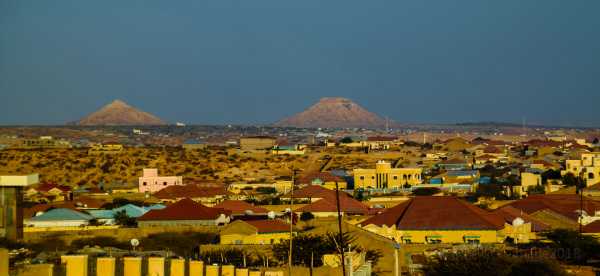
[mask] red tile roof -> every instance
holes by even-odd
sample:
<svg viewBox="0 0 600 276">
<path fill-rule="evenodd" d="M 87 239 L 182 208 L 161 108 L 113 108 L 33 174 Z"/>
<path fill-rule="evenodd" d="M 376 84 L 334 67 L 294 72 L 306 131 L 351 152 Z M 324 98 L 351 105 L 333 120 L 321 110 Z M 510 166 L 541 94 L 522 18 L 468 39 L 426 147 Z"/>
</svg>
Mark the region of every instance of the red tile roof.
<svg viewBox="0 0 600 276">
<path fill-rule="evenodd" d="M 183 185 L 169 186 L 153 194 L 154 197 L 161 199 L 170 199 L 193 198 L 208 198 L 217 196 L 222 195 L 231 195 L 224 187 L 210 187 L 195 185 L 189 184 L 191 185 Z"/>
<path fill-rule="evenodd" d="M 438 163 L 439 164 L 467 164 L 467 162 L 463 159 L 455 158 L 453 159 L 445 160 Z"/>
<path fill-rule="evenodd" d="M 498 230 L 504 228 L 504 219 L 500 216 L 486 211 L 480 208 L 454 197 L 419 196 L 409 200 L 385 211 L 361 223 L 364 227 L 371 224 L 380 226 L 385 225 L 389 227 L 396 225 L 397 229 L 408 230 L 466 230 L 470 229 L 475 230 Z"/>
<path fill-rule="evenodd" d="M 350 214 L 369 215 L 369 207 L 358 201 L 350 197 L 340 197 L 340 208 L 341 212 Z M 302 207 L 294 211 L 296 212 L 337 212 L 337 202 L 335 198 L 333 199 L 322 199 L 308 205 Z"/>
<path fill-rule="evenodd" d="M 40 192 L 47 192 L 55 188 L 56 188 L 62 191 L 63 192 L 68 192 L 72 190 L 71 187 L 62 185 L 60 185 L 53 183 L 44 183 L 35 188 L 35 189 Z"/>
<path fill-rule="evenodd" d="M 582 232 L 585 233 L 600 233 L 600 221 L 598 220 L 591 223 L 584 226 L 583 225 Z"/>
<path fill-rule="evenodd" d="M 503 153 L 501 152 L 503 151 L 498 148 L 494 146 L 488 146 L 483 149 L 484 154 L 485 153 Z"/>
<path fill-rule="evenodd" d="M 335 200 L 336 196 L 336 192 L 334 190 L 330 190 L 322 187 L 318 185 L 309 185 L 293 192 L 293 199 L 313 199 L 326 198 L 331 200 Z M 347 193 L 340 191 L 340 197 L 350 197 Z M 288 195 L 282 196 L 285 198 L 290 198 L 290 194 L 286 194 Z"/>
<path fill-rule="evenodd" d="M 280 220 L 251 220 L 249 221 L 244 221 L 244 222 L 249 224 L 256 228 L 258 233 L 277 233 L 286 232 L 290 231 L 290 225 Z"/>
<path fill-rule="evenodd" d="M 232 213 L 232 215 L 245 215 L 248 210 L 255 214 L 266 214 L 269 212 L 266 208 L 258 207 L 244 201 L 234 200 L 226 200 L 214 206 L 214 208 L 220 208 L 228 211 Z"/>
<path fill-rule="evenodd" d="M 545 231 L 550 229 L 550 226 L 534 217 L 531 216 L 526 213 L 511 206 L 505 206 L 495 210 L 492 212 L 503 217 L 506 223 L 511 224 L 517 218 L 521 218 L 527 223 L 532 223 L 532 232 L 540 232 Z"/>
<path fill-rule="evenodd" d="M 99 208 L 104 204 L 107 202 L 105 201 L 86 196 L 79 196 L 72 201 L 78 209 L 79 208 L 97 209 Z"/>
<path fill-rule="evenodd" d="M 577 222 L 581 204 L 579 195 L 557 194 L 550 194 L 548 195 L 533 195 L 521 200 L 510 203 L 509 205 L 517 209 L 524 211 L 525 213 L 532 214 L 539 211 L 545 210 L 554 212 Z M 597 210 L 600 211 L 600 202 L 584 196 L 583 201 L 583 210 L 590 215 L 593 215 Z"/>
<path fill-rule="evenodd" d="M 338 176 L 334 175 L 329 172 L 311 172 L 302 175 L 299 177 L 298 182 L 300 184 L 312 184 L 312 181 L 316 179 L 320 179 L 324 182 L 338 182 L 342 183 L 342 182 L 346 183 L 344 179 Z"/>
<path fill-rule="evenodd" d="M 65 208 L 73 210 L 78 210 L 73 202 L 60 202 L 62 203 L 46 204 L 37 204 L 33 206 L 28 208 L 24 208 L 23 215 L 25 220 L 26 219 L 33 217 L 39 212 L 45 212 L 50 209 L 59 208 Z"/>
<path fill-rule="evenodd" d="M 138 219 L 140 221 L 172 220 L 213 220 L 218 218 L 222 214 L 228 215 L 231 213 L 221 208 L 210 208 L 194 201 L 188 198 L 185 198 L 160 210 L 151 210 Z"/>
</svg>

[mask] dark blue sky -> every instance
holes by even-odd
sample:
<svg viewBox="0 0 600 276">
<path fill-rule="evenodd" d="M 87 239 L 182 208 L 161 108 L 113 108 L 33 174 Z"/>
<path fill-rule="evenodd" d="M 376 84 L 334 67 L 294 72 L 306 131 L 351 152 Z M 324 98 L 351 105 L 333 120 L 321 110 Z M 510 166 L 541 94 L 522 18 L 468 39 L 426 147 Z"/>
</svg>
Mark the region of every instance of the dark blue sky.
<svg viewBox="0 0 600 276">
<path fill-rule="evenodd" d="M 323 96 L 341 96 L 351 98 L 372 111 L 401 122 L 423 122 L 448 123 L 485 120 L 519 122 L 525 116 L 530 123 L 561 125 L 600 126 L 600 0 L 561 0 L 443 1 L 401 0 L 354 1 L 196 0 L 161 1 L 143 0 L 62 1 L 0 0 L 0 124 L 59 124 L 77 119 L 113 100 L 118 98 L 169 121 L 209 124 L 234 123 L 269 123 L 302 110 Z"/>
</svg>

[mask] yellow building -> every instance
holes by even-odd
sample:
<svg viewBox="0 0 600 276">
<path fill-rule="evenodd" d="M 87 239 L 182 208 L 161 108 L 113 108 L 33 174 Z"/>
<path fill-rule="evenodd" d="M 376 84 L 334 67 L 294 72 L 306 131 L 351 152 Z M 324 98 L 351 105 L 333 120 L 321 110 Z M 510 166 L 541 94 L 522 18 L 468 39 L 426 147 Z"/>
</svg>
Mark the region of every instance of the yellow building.
<svg viewBox="0 0 600 276">
<path fill-rule="evenodd" d="M 585 182 L 587 187 L 600 183 L 600 152 L 591 152 L 587 153 L 582 153 L 579 160 L 565 160 L 566 169 L 560 172 L 562 175 L 566 175 L 567 173 L 571 173 L 576 176 L 581 176 Z"/>
<path fill-rule="evenodd" d="M 379 189 L 384 188 L 399 188 L 406 184 L 413 185 L 422 183 L 422 168 L 392 168 L 390 163 L 385 161 L 378 161 L 375 169 L 354 169 L 354 180 L 355 188 L 375 188 Z"/>
<path fill-rule="evenodd" d="M 265 245 L 276 244 L 289 239 L 290 231 L 290 225 L 280 220 L 249 220 L 251 221 L 236 220 L 223 228 L 220 233 L 220 244 L 225 245 Z"/>
<path fill-rule="evenodd" d="M 94 144 L 96 145 L 92 145 L 88 151 L 88 154 L 92 155 L 95 154 L 114 154 L 122 152 L 124 148 L 123 145 L 119 144 Z"/>
<path fill-rule="evenodd" d="M 529 242 L 532 226 L 527 222 L 506 217 L 501 214 L 488 212 L 466 202 L 453 197 L 434 197 L 424 196 L 414 198 L 402 203 L 360 223 L 364 229 L 402 243 L 436 244 L 445 243 L 455 244 L 460 243 L 472 244 L 487 243 L 502 243 L 508 238 L 518 237 L 523 242 Z"/>
<path fill-rule="evenodd" d="M 527 194 L 528 190 L 532 187 L 541 186 L 542 184 L 542 178 L 540 174 L 531 172 L 522 172 L 521 175 L 521 184 L 516 186 L 512 187 L 514 196 L 515 195 L 522 196 Z"/>
<path fill-rule="evenodd" d="M 296 184 L 305 185 L 317 185 L 326 188 L 330 190 L 336 190 L 336 183 L 338 188 L 343 190 L 347 188 L 347 183 L 345 179 L 339 176 L 334 175 L 329 172 L 311 172 L 301 175 L 298 179 Z"/>
</svg>

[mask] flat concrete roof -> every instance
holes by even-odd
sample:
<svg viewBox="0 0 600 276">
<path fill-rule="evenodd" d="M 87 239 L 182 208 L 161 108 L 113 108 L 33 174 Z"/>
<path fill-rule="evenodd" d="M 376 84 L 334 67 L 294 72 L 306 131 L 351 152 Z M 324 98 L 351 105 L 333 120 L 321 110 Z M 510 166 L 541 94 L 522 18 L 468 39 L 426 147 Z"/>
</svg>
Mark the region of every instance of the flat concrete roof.
<svg viewBox="0 0 600 276">
<path fill-rule="evenodd" d="M 18 175 L 4 176 L 0 176 L 0 187 L 23 187 L 36 184 L 39 182 L 39 174 L 30 174 L 28 175 Z"/>
</svg>

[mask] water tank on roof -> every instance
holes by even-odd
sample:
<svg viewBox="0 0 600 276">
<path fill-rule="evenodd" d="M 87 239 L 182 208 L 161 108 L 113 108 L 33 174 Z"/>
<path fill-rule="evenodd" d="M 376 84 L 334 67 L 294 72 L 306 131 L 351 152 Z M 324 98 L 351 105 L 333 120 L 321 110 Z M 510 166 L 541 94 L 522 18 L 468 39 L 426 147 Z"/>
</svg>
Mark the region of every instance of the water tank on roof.
<svg viewBox="0 0 600 276">
<path fill-rule="evenodd" d="M 512 223 L 513 226 L 520 226 L 524 224 L 525 222 L 522 218 L 518 217 L 514 219 Z"/>
</svg>

